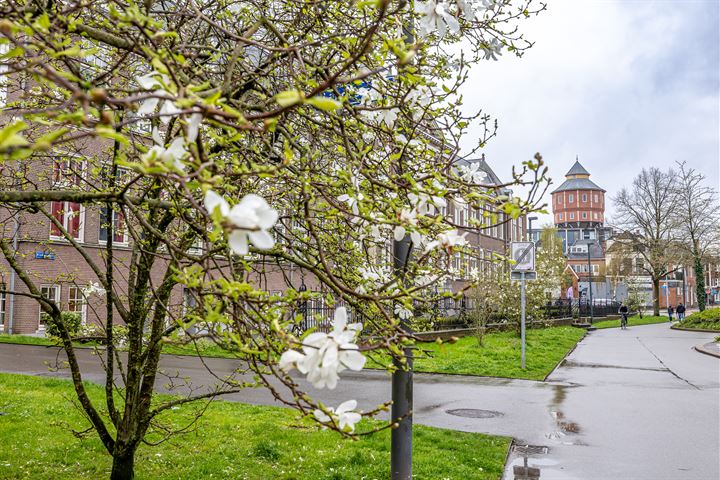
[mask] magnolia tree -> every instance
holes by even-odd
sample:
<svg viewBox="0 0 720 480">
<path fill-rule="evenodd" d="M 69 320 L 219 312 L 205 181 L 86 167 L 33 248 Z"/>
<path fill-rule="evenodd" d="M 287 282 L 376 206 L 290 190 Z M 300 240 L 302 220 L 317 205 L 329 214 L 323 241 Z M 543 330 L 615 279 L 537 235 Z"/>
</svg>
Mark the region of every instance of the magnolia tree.
<svg viewBox="0 0 720 480">
<path fill-rule="evenodd" d="M 511 280 L 509 270 L 501 268 L 489 268 L 476 273 L 476 282 L 470 294 L 474 307 L 472 320 L 477 331 L 476 335 L 481 346 L 487 324 L 493 321 L 500 322 L 510 322 L 517 326 L 518 336 L 520 332 L 521 312 L 521 291 L 519 282 Z M 536 265 L 537 279 L 526 282 L 526 312 L 529 320 L 538 321 L 546 319 L 548 302 L 558 298 L 564 283 L 568 281 L 565 274 L 566 260 L 563 252 L 562 241 L 555 228 L 546 227 L 542 230 L 536 253 Z"/>
<path fill-rule="evenodd" d="M 419 301 L 432 301 L 432 285 L 444 281 L 452 254 L 465 249 L 465 236 L 443 211 L 455 203 L 487 213 L 471 219 L 470 228 L 489 228 L 497 211 L 516 217 L 533 209 L 546 173 L 539 157 L 521 164 L 508 184 L 534 184 L 527 199 L 502 196 L 505 185 L 491 185 L 477 168 L 454 168 L 459 137 L 471 126 L 485 134 L 476 142 L 479 149 L 496 131 L 485 114 L 463 115 L 461 89 L 470 66 L 508 53 L 520 55 L 531 46 L 518 32 L 518 22 L 545 8 L 530 1 L 385 1 L 331 2 L 196 0 L 128 2 L 92 2 L 19 0 L 1 5 L 0 42 L 6 53 L 8 94 L 0 140 L 4 172 L 0 197 L 8 222 L 45 221 L 94 273 L 88 290 L 105 319 L 98 336 L 108 347 L 100 353 L 106 373 L 104 404 L 89 399 L 69 330 L 62 325 L 60 304 L 42 295 L 36 278 L 24 269 L 7 230 L 0 248 L 24 289 L 58 325 L 80 405 L 113 460 L 112 479 L 133 478 L 135 448 L 151 433 L 171 434 L 161 423 L 164 410 L 252 386 L 266 386 L 279 401 L 347 436 L 359 435 L 357 421 L 380 410 L 358 411 L 354 399 L 335 406 L 316 401 L 307 387 L 335 389 L 345 369 L 358 370 L 377 352 L 402 358 L 402 349 L 414 341 L 398 322 Z M 236 353 L 244 366 L 238 374 L 208 391 L 189 389 L 171 401 L 161 401 L 152 395 L 163 345 L 180 332 L 188 342 L 204 336 Z M 101 210 L 108 238 L 98 252 L 77 239 L 70 220 L 78 212 L 67 205 L 81 205 L 86 213 Z M 302 307 L 320 296 L 336 308 L 331 330 L 303 332 Z M 398 275 L 392 275 L 388 243 L 410 237 L 414 254 Z M 183 308 L 174 308 L 179 290 L 192 297 Z M 66 202 L 64 215 L 47 207 L 50 202 Z M 314 286 L 309 290 L 298 287 L 298 274 Z M 285 284 L 281 289 L 267 283 L 272 275 Z"/>
</svg>

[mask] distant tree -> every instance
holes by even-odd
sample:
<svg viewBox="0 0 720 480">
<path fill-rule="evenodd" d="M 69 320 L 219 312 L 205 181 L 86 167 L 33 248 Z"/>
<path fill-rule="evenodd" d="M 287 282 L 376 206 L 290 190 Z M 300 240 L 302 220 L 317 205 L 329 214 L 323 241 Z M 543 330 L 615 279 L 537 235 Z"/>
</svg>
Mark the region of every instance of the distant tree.
<svg viewBox="0 0 720 480">
<path fill-rule="evenodd" d="M 706 303 L 706 296 L 704 278 L 704 259 L 713 247 L 717 247 L 720 242 L 720 208 L 717 191 L 704 184 L 706 176 L 692 168 L 687 167 L 686 162 L 678 162 L 679 173 L 674 180 L 674 191 L 677 197 L 678 208 L 676 212 L 676 218 L 677 228 L 674 233 L 680 247 L 685 250 L 691 258 L 696 278 L 696 293 L 699 309 L 704 311 Z"/>
<path fill-rule="evenodd" d="M 614 198 L 617 214 L 617 227 L 627 234 L 618 236 L 616 241 L 644 259 L 641 269 L 651 278 L 653 290 L 653 308 L 655 316 L 659 315 L 659 302 L 660 280 L 668 274 L 676 270 L 677 260 L 677 249 L 674 236 L 679 227 L 676 213 L 679 208 L 679 201 L 674 188 L 675 173 L 671 170 L 664 172 L 654 167 L 644 170 L 634 179 L 631 188 L 623 188 Z"/>
</svg>

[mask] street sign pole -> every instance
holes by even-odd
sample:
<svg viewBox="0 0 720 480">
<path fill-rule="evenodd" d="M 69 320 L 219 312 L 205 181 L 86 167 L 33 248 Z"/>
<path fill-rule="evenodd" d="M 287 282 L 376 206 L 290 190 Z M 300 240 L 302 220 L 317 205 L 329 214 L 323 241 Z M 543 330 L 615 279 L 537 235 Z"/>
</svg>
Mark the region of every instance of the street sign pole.
<svg viewBox="0 0 720 480">
<path fill-rule="evenodd" d="M 524 371 L 525 367 L 525 356 L 526 342 L 525 338 L 526 320 L 526 306 L 525 283 L 525 272 L 521 272 L 521 336 L 521 367 Z"/>
</svg>

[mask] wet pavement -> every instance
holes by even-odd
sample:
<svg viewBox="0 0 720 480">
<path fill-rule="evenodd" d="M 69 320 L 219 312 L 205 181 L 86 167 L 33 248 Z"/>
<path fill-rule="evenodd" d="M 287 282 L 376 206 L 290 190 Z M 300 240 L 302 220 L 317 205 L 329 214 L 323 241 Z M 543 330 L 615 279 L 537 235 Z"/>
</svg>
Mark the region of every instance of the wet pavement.
<svg viewBox="0 0 720 480">
<path fill-rule="evenodd" d="M 720 359 L 694 351 L 693 346 L 711 341 L 713 334 L 670 330 L 667 324 L 634 327 L 628 330 L 610 329 L 591 332 L 546 382 L 424 374 L 415 374 L 415 421 L 422 424 L 458 430 L 512 436 L 515 440 L 504 479 L 674 479 L 715 480 L 720 477 Z M 157 389 L 165 391 L 173 384 L 184 390 L 187 381 L 195 388 L 212 385 L 232 372 L 237 362 L 220 359 L 206 359 L 202 362 L 193 357 L 164 356 L 161 365 L 167 376 L 157 382 Z M 389 377 L 384 371 L 343 372 L 342 379 L 335 391 L 308 391 L 332 407 L 350 398 L 358 399 L 360 409 L 369 409 L 389 399 L 390 391 Z M 48 373 L 47 362 L 54 363 L 58 351 L 54 348 L 0 344 L 0 371 L 46 375 L 68 376 L 66 372 Z M 277 403 L 266 391 L 255 389 L 224 397 L 229 400 L 271 405 Z M 100 382 L 103 378 L 97 358 L 87 350 L 79 354 L 87 380 Z"/>
</svg>

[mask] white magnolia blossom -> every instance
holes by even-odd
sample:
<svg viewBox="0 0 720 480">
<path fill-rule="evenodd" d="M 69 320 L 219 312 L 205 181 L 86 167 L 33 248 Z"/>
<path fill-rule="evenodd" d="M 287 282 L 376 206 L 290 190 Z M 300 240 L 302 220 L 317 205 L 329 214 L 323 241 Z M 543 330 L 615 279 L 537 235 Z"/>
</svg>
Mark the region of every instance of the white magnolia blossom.
<svg viewBox="0 0 720 480">
<path fill-rule="evenodd" d="M 425 36 L 437 30 L 438 36 L 443 37 L 448 29 L 455 34 L 459 33 L 460 29 L 460 25 L 458 21 L 448 9 L 448 4 L 444 3 L 439 3 L 435 0 L 429 0 L 425 1 L 415 1 L 415 11 L 422 15 L 419 24 L 419 34 Z"/>
<path fill-rule="evenodd" d="M 377 118 L 384 123 L 389 127 L 392 128 L 397 118 L 399 110 L 398 108 L 389 108 L 378 110 L 377 109 L 376 114 Z"/>
<path fill-rule="evenodd" d="M 327 424 L 333 422 L 343 431 L 353 433 L 356 425 L 362 418 L 360 413 L 354 411 L 357 407 L 357 400 L 348 400 L 339 405 L 337 409 L 327 408 L 324 411 L 319 409 L 314 410 L 314 416 L 320 423 Z"/>
<path fill-rule="evenodd" d="M 468 165 L 460 165 L 459 167 L 460 175 L 462 180 L 468 183 L 479 184 L 485 183 L 488 181 L 488 177 L 487 173 L 480 169 L 480 165 L 477 161 Z"/>
<path fill-rule="evenodd" d="M 275 242 L 273 236 L 268 230 L 272 229 L 278 219 L 278 212 L 269 206 L 265 199 L 255 194 L 249 194 L 242 198 L 239 203 L 231 208 L 226 200 L 212 190 L 207 191 L 204 201 L 207 211 L 211 214 L 218 210 L 223 218 L 231 225 L 232 230 L 228 237 L 228 243 L 232 251 L 239 255 L 246 255 L 249 251 L 249 241 L 258 249 L 265 250 L 273 248 Z"/>
<path fill-rule="evenodd" d="M 309 335 L 302 341 L 302 352 L 295 350 L 288 350 L 282 354 L 278 364 L 281 369 L 287 372 L 293 368 L 306 375 L 307 380 L 316 388 L 320 389 L 324 388 L 335 389 L 339 377 L 339 373 L 347 369 L 358 371 L 362 369 L 366 361 L 365 357 L 359 350 L 358 346 L 353 342 L 362 329 L 362 323 L 347 324 L 347 312 L 345 307 L 340 307 L 335 310 L 333 329 L 329 334 L 318 332 Z"/>
<path fill-rule="evenodd" d="M 102 296 L 107 292 L 99 283 L 95 282 L 89 284 L 84 288 L 82 290 L 83 296 L 88 297 L 94 295 Z"/>
<path fill-rule="evenodd" d="M 362 284 L 355 289 L 359 293 L 364 294 L 368 292 L 368 286 L 372 289 L 376 289 L 390 281 L 390 274 L 387 270 L 374 267 L 361 267 L 359 271 L 362 277 Z"/>
<path fill-rule="evenodd" d="M 413 315 L 413 311 L 412 310 L 407 308 L 402 304 L 398 303 L 395 307 L 394 311 L 397 316 L 404 320 L 410 319 Z"/>
<path fill-rule="evenodd" d="M 171 163 L 174 168 L 183 172 L 185 165 L 182 160 L 188 153 L 185 144 L 185 139 L 182 137 L 176 137 L 168 147 L 164 147 L 156 129 L 153 129 L 153 138 L 157 144 L 140 157 L 142 161 L 146 162 L 152 159 L 156 159 L 163 163 Z"/>
<path fill-rule="evenodd" d="M 402 241 L 405 236 L 407 231 L 406 226 L 414 227 L 417 226 L 417 210 L 403 209 L 400 213 L 398 218 L 401 224 L 396 226 L 394 230 L 394 239 L 397 241 Z M 421 245 L 423 241 L 422 235 L 418 232 L 413 230 L 410 234 L 412 242 L 416 245 Z"/>
<path fill-rule="evenodd" d="M 178 115 L 182 110 L 175 106 L 174 100 L 162 99 L 157 97 L 174 97 L 174 96 L 162 86 L 170 83 L 170 78 L 166 75 L 154 71 L 146 75 L 135 78 L 142 89 L 149 90 L 156 88 L 153 93 L 157 96 L 144 101 L 138 109 L 137 114 L 142 116 L 154 113 L 158 104 L 162 101 L 159 114 L 161 122 L 167 123 L 170 117 Z"/>
<path fill-rule="evenodd" d="M 356 196 L 352 196 L 348 194 L 343 194 L 336 198 L 340 201 L 346 203 L 351 210 L 354 215 L 359 215 L 358 202 L 364 200 L 364 195 L 358 192 Z"/>
<path fill-rule="evenodd" d="M 194 113 L 189 116 L 187 127 L 187 134 L 186 138 L 188 143 L 194 142 L 197 138 L 199 130 L 200 125 L 202 121 L 203 117 L 202 113 Z"/>
<path fill-rule="evenodd" d="M 422 215 L 430 215 L 434 214 L 436 208 L 440 208 L 448 206 L 446 200 L 440 196 L 434 196 L 421 192 L 417 194 L 412 193 L 408 194 L 408 198 L 415 207 L 418 213 Z"/>
<path fill-rule="evenodd" d="M 429 251 L 434 249 L 440 247 L 447 251 L 452 251 L 453 248 L 457 246 L 462 246 L 467 243 L 466 238 L 467 232 L 460 235 L 458 234 L 457 230 L 450 230 L 439 234 L 437 240 L 428 243 L 425 250 Z"/>
<path fill-rule="evenodd" d="M 503 43 L 496 38 L 494 38 L 488 43 L 484 43 L 480 45 L 481 49 L 485 52 L 484 59 L 487 60 L 491 59 L 497 62 L 498 58 L 497 57 L 502 55 Z"/>
</svg>

